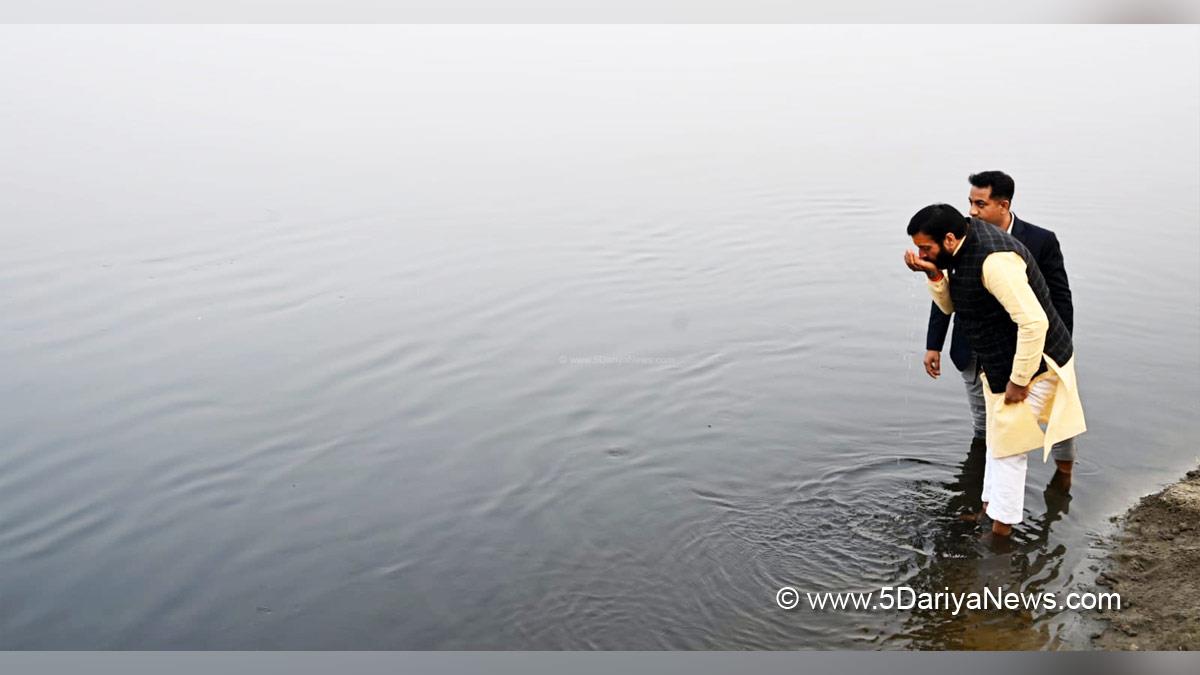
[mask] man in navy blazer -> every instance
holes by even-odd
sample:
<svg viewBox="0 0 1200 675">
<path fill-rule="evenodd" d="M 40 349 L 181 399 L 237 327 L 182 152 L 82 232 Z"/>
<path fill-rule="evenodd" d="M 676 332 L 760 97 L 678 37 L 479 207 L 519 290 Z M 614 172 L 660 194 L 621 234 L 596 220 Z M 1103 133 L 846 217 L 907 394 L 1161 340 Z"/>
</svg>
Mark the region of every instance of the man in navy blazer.
<svg viewBox="0 0 1200 675">
<path fill-rule="evenodd" d="M 1017 218 L 1010 209 L 1015 187 L 1014 179 L 1000 171 L 984 171 L 970 176 L 970 215 L 990 223 L 1014 236 L 1029 249 L 1048 285 L 1052 303 L 1069 331 L 1073 332 L 1073 309 L 1072 298 L 1059 241 L 1053 232 Z M 960 331 L 956 320 L 951 340 L 950 357 L 956 368 L 962 372 L 973 420 L 975 437 L 981 440 L 985 435 L 986 413 L 981 381 L 976 360 L 964 331 Z M 940 374 L 940 359 L 951 317 L 932 304 L 927 332 L 924 364 L 927 374 L 936 379 Z M 1053 483 L 1063 489 L 1069 489 L 1071 472 L 1076 454 L 1074 439 L 1069 439 L 1053 446 L 1052 452 L 1057 468 Z"/>
</svg>

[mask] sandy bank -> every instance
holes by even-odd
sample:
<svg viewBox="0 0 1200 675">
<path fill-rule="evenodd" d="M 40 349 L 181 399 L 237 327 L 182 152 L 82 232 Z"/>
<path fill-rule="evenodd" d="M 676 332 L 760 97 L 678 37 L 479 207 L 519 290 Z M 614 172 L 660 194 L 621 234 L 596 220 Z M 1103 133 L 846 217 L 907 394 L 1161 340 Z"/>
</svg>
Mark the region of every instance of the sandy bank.
<svg viewBox="0 0 1200 675">
<path fill-rule="evenodd" d="M 1107 627 L 1094 638 L 1094 647 L 1102 649 L 1168 650 L 1200 650 L 1200 468 L 1189 472 L 1186 477 L 1158 493 L 1145 497 L 1123 517 L 1123 530 L 1118 536 L 1106 571 L 1097 576 L 1097 586 L 1120 593 L 1122 608 L 1099 613 L 1099 617 L 1107 622 Z"/>
</svg>

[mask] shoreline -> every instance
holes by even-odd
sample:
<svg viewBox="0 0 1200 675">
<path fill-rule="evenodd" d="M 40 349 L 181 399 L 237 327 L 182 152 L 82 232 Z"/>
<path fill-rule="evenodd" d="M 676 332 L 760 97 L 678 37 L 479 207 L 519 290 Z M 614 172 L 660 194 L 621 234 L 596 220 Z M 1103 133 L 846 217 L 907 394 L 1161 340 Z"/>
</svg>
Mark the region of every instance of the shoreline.
<svg viewBox="0 0 1200 675">
<path fill-rule="evenodd" d="M 1104 650 L 1200 650 L 1200 580 L 1194 572 L 1200 568 L 1200 471 L 1198 467 L 1159 492 L 1144 497 L 1116 521 L 1120 528 L 1104 566 L 1095 582 L 1099 591 L 1120 593 L 1121 610 L 1096 611 L 1092 616 L 1103 622 L 1105 628 L 1092 636 L 1092 648 Z"/>
</svg>

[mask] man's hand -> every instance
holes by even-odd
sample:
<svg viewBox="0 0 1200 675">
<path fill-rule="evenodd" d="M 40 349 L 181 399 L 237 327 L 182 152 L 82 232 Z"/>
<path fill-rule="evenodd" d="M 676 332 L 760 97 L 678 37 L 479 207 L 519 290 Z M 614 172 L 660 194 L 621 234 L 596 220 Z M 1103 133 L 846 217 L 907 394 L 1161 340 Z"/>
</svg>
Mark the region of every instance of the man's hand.
<svg viewBox="0 0 1200 675">
<path fill-rule="evenodd" d="M 928 350 L 925 355 L 924 360 L 924 366 L 927 373 L 930 377 L 936 379 L 940 374 L 940 352 L 932 350 Z"/>
<path fill-rule="evenodd" d="M 1009 381 L 1006 388 L 1005 395 L 1005 404 L 1011 404 L 1018 403 L 1025 400 L 1028 394 L 1029 386 L 1021 386 Z"/>
<path fill-rule="evenodd" d="M 920 258 L 918 254 L 910 250 L 906 250 L 904 256 L 904 260 L 907 267 L 914 272 L 923 272 L 930 278 L 936 277 L 940 272 L 934 263 Z"/>
</svg>

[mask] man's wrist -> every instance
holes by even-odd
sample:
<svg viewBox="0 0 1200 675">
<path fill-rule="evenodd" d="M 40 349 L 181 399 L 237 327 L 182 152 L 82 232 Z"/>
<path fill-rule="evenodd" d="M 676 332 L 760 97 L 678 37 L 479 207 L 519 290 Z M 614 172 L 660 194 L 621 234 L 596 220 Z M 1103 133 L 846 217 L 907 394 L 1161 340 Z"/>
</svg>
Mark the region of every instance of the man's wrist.
<svg viewBox="0 0 1200 675">
<path fill-rule="evenodd" d="M 928 280 L 935 283 L 942 280 L 944 277 L 943 271 L 939 270 L 935 273 L 937 274 L 926 272 Z"/>
</svg>

